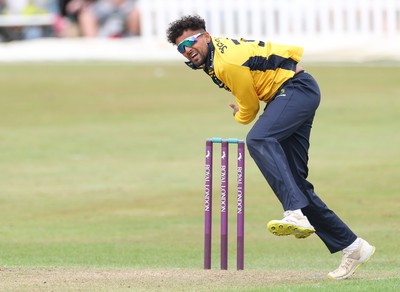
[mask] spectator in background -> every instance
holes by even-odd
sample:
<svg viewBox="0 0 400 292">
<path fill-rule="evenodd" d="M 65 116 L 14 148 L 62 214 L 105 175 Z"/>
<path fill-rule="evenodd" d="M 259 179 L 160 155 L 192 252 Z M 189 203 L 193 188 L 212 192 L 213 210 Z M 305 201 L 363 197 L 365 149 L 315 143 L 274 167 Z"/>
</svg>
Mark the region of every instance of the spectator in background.
<svg viewBox="0 0 400 292">
<path fill-rule="evenodd" d="M 75 0 L 71 0 L 71 9 L 75 4 L 75 9 L 78 9 L 78 23 L 81 35 L 85 37 L 117 37 L 136 36 L 140 34 L 140 15 L 137 3 L 137 0 L 99 0 L 95 1 Z"/>
<path fill-rule="evenodd" d="M 59 0 L 59 6 L 62 18 L 65 20 L 66 28 L 63 34 L 64 37 L 75 37 L 80 36 L 80 33 L 78 25 L 78 19 L 79 15 L 83 9 L 94 0 Z"/>
<path fill-rule="evenodd" d="M 27 15 L 25 16 L 34 15 L 48 14 L 59 15 L 59 0 L 0 0 L 0 8 L 2 14 L 11 15 Z M 6 41 L 19 40 L 40 38 L 41 37 L 52 36 L 53 32 L 53 28 L 37 25 L 26 26 L 22 26 L 17 23 L 15 24 L 17 25 L 3 29 L 2 35 L 8 35 L 4 40 Z"/>
<path fill-rule="evenodd" d="M 0 27 L 0 42 L 6 41 L 4 42 L 10 41 L 12 40 L 10 36 L 8 28 Z M 6 12 L 6 0 L 0 0 L 0 15 L 7 13 Z"/>
<path fill-rule="evenodd" d="M 3 14 L 6 7 L 6 0 L 0 0 L 0 14 Z"/>
<path fill-rule="evenodd" d="M 62 15 L 68 18 L 72 21 L 77 23 L 78 21 L 78 17 L 82 10 L 91 4 L 91 3 L 97 1 L 95 0 L 59 0 L 60 2 L 60 8 Z"/>
</svg>

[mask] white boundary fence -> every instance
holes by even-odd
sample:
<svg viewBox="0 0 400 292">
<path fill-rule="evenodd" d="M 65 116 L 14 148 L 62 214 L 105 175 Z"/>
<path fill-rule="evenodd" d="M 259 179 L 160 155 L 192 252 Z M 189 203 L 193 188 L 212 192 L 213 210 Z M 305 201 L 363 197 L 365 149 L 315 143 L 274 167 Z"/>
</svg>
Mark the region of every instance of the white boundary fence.
<svg viewBox="0 0 400 292">
<path fill-rule="evenodd" d="M 142 38 L 147 39 L 152 38 L 165 40 L 165 33 L 169 23 L 183 15 L 192 14 L 198 14 L 206 20 L 207 30 L 213 35 L 217 36 L 240 37 L 259 39 L 281 38 L 324 37 L 329 38 L 334 37 L 367 38 L 372 36 L 387 37 L 400 37 L 400 0 L 139 0 L 141 8 L 141 18 Z"/>
<path fill-rule="evenodd" d="M 169 23 L 184 15 L 191 14 L 198 14 L 206 20 L 208 31 L 215 36 L 267 40 L 280 43 L 301 45 L 305 48 L 304 61 L 327 62 L 347 61 L 354 62 L 389 60 L 400 61 L 400 0 L 139 0 L 141 11 L 142 37 L 115 40 L 103 39 L 51 39 L 47 38 L 30 41 L 5 43 L 0 43 L 0 62 L 29 61 L 101 60 L 134 61 L 153 61 L 184 60 L 175 47 L 167 43 L 166 32 Z"/>
</svg>

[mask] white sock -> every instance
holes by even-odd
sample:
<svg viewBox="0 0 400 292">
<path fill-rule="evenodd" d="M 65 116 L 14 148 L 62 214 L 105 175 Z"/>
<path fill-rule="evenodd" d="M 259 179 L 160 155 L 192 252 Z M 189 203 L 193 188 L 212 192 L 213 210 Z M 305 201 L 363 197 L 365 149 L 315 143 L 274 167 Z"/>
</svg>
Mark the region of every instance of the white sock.
<svg viewBox="0 0 400 292">
<path fill-rule="evenodd" d="M 358 249 L 361 243 L 361 238 L 358 237 L 354 242 L 344 249 L 344 251 L 352 251 L 357 249 L 357 247 Z"/>
</svg>

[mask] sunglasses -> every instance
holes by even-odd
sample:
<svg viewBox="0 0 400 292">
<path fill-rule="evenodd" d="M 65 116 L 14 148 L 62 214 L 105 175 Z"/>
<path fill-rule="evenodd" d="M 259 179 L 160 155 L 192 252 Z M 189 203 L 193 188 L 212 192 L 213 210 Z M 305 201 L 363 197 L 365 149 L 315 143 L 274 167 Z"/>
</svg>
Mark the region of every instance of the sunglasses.
<svg viewBox="0 0 400 292">
<path fill-rule="evenodd" d="M 193 46 L 197 41 L 198 37 L 199 37 L 205 33 L 206 32 L 203 32 L 196 34 L 185 39 L 181 42 L 178 44 L 177 48 L 178 52 L 182 54 L 185 52 L 185 48 L 188 47 L 188 48 Z"/>
</svg>

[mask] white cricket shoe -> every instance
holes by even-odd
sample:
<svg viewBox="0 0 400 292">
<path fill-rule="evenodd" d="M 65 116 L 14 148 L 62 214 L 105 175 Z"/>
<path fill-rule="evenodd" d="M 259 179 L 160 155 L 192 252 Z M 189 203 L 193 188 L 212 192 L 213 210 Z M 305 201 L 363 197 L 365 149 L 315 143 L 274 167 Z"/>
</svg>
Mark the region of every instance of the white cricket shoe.
<svg viewBox="0 0 400 292">
<path fill-rule="evenodd" d="M 305 238 L 309 236 L 315 232 L 314 228 L 309 222 L 306 216 L 301 215 L 296 213 L 292 211 L 285 211 L 283 220 L 271 220 L 267 225 L 268 230 L 275 235 L 280 236 L 294 235 L 297 238 Z"/>
<path fill-rule="evenodd" d="M 331 272 L 327 275 L 329 279 L 336 280 L 346 279 L 352 275 L 360 265 L 367 262 L 371 258 L 374 253 L 376 248 L 361 238 L 356 238 L 359 240 L 358 245 L 355 249 L 349 250 L 347 248 L 343 250 L 343 255 L 340 266 L 335 270 Z"/>
</svg>

